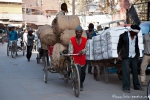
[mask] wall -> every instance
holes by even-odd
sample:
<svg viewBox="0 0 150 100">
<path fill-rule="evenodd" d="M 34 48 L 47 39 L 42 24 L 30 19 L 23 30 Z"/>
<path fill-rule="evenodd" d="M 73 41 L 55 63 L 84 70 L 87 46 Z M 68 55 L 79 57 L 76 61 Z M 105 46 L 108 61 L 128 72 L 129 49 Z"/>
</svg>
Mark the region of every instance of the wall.
<svg viewBox="0 0 150 100">
<path fill-rule="evenodd" d="M 22 0 L 0 0 L 1 3 L 1 1 L 4 2 L 4 1 L 7 2 L 22 2 Z"/>
<path fill-rule="evenodd" d="M 26 7 L 33 7 L 31 6 L 35 7 L 36 6 L 42 7 L 43 12 L 44 11 L 47 10 L 55 10 L 59 11 L 59 9 L 60 3 L 59 5 L 58 0 L 42 0 L 43 1 L 41 6 L 41 0 L 27 0 L 23 0 L 24 4 L 26 4 Z M 37 5 L 37 4 L 38 4 L 39 5 Z"/>
<path fill-rule="evenodd" d="M 22 14 L 22 5 L 20 4 L 11 4 L 5 3 L 7 4 L 3 3 L 0 3 L 0 13 L 4 13 L 13 14 L 11 13 L 16 14 Z"/>
</svg>

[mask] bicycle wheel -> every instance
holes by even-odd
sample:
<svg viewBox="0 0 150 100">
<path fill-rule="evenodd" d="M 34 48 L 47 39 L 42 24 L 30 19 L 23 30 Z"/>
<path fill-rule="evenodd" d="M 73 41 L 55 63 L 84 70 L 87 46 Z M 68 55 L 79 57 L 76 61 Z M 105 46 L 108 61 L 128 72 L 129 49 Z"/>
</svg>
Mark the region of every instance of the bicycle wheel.
<svg viewBox="0 0 150 100">
<path fill-rule="evenodd" d="M 147 87 L 147 96 L 148 100 L 150 100 L 150 80 Z"/>
<path fill-rule="evenodd" d="M 9 48 L 9 45 L 7 45 L 7 56 L 9 56 L 9 50 L 10 52 Z"/>
<path fill-rule="evenodd" d="M 47 83 L 48 77 L 48 70 L 47 61 L 47 57 L 44 57 L 43 61 L 44 59 L 44 82 Z"/>
<path fill-rule="evenodd" d="M 73 70 L 72 73 L 73 87 L 74 92 L 76 97 L 79 97 L 80 93 L 80 77 L 77 65 L 75 63 L 72 67 Z"/>
<path fill-rule="evenodd" d="M 15 51 L 14 44 L 13 42 L 11 49 L 11 54 L 12 58 L 15 58 Z"/>
<path fill-rule="evenodd" d="M 37 63 L 38 65 L 40 62 L 40 58 L 38 53 L 37 55 L 37 59 L 36 57 Z"/>
<path fill-rule="evenodd" d="M 99 81 L 100 71 L 100 69 L 98 65 L 96 65 L 95 67 L 94 65 L 94 70 L 93 75 L 95 80 L 98 81 Z"/>
<path fill-rule="evenodd" d="M 25 50 L 24 45 L 22 50 L 23 52 L 23 57 L 25 54 Z"/>
<path fill-rule="evenodd" d="M 65 83 L 68 83 L 69 78 L 70 74 L 69 76 L 70 68 L 69 69 L 70 65 L 69 67 L 69 62 L 66 58 L 66 60 L 64 60 L 63 67 L 63 73 L 65 80 L 64 78 Z"/>
</svg>

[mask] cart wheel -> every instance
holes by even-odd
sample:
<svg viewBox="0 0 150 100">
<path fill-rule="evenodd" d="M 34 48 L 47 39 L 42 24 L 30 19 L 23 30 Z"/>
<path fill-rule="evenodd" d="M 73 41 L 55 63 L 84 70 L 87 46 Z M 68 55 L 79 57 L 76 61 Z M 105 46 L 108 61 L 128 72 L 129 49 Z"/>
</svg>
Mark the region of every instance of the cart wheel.
<svg viewBox="0 0 150 100">
<path fill-rule="evenodd" d="M 9 46 L 7 44 L 7 56 L 9 56 L 9 50 L 10 52 L 9 47 Z"/>
<path fill-rule="evenodd" d="M 120 70 L 120 72 L 118 73 L 118 77 L 121 81 L 122 79 L 122 70 Z"/>
<path fill-rule="evenodd" d="M 97 81 L 99 81 L 100 71 L 100 69 L 98 65 L 95 65 L 94 68 L 94 73 L 93 71 L 94 79 Z"/>
<path fill-rule="evenodd" d="M 12 44 L 11 50 L 11 54 L 12 58 L 15 58 L 15 51 L 14 44 Z"/>
<path fill-rule="evenodd" d="M 37 59 L 36 57 L 37 63 L 38 65 L 40 62 L 40 58 L 38 53 L 37 55 Z"/>
<path fill-rule="evenodd" d="M 68 79 L 63 80 L 66 82 L 64 83 L 68 83 Z"/>
<path fill-rule="evenodd" d="M 76 97 L 79 97 L 80 93 L 80 77 L 77 65 L 75 63 L 72 67 L 73 71 L 72 73 L 73 85 L 73 89 Z"/>
<path fill-rule="evenodd" d="M 47 63 L 47 58 L 46 57 L 42 57 L 44 58 L 44 82 L 47 83 L 48 77 L 48 69 L 47 66 L 48 68 Z"/>
<path fill-rule="evenodd" d="M 150 100 L 150 80 L 147 87 L 147 96 L 148 100 Z"/>
</svg>

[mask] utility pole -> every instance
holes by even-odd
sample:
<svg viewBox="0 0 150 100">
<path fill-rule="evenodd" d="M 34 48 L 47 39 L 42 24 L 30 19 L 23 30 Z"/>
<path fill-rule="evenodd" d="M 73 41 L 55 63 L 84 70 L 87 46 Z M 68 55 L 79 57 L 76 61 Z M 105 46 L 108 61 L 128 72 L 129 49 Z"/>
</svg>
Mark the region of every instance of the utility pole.
<svg viewBox="0 0 150 100">
<path fill-rule="evenodd" d="M 26 28 L 26 3 L 25 6 L 25 11 L 24 15 L 25 19 L 25 30 Z"/>
<path fill-rule="evenodd" d="M 75 0 L 72 0 L 72 15 L 75 15 Z"/>
<path fill-rule="evenodd" d="M 41 8 L 43 4 L 43 0 L 41 0 Z"/>
</svg>

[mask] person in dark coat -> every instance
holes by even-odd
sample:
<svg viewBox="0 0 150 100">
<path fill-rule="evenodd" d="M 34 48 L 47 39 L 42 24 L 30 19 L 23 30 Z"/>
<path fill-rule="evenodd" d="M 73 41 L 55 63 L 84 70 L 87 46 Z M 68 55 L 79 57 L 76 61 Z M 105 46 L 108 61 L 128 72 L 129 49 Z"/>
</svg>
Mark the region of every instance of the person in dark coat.
<svg viewBox="0 0 150 100">
<path fill-rule="evenodd" d="M 127 32 L 124 32 L 124 33 L 120 35 L 118 45 L 117 47 L 118 59 L 122 60 L 122 88 L 124 92 L 130 93 L 130 70 L 131 68 L 133 79 L 133 85 L 135 90 L 143 90 L 143 88 L 141 88 L 141 86 L 139 82 L 138 75 L 137 67 L 138 67 L 137 63 L 140 56 L 139 48 L 138 43 L 138 34 L 140 30 L 140 27 L 137 25 L 131 25 L 131 29 Z"/>
<path fill-rule="evenodd" d="M 87 39 L 92 39 L 92 37 L 97 36 L 94 30 L 94 24 L 92 23 L 90 23 L 88 27 L 88 30 L 86 31 Z M 89 61 L 87 61 L 88 69 L 88 73 L 91 74 L 92 74 L 92 69 L 91 62 Z"/>
<path fill-rule="evenodd" d="M 27 39 L 27 55 L 26 56 L 29 62 L 32 54 L 33 43 L 35 43 L 33 41 L 35 36 L 31 33 L 33 33 L 33 30 L 29 30 L 28 32 Z"/>
</svg>

